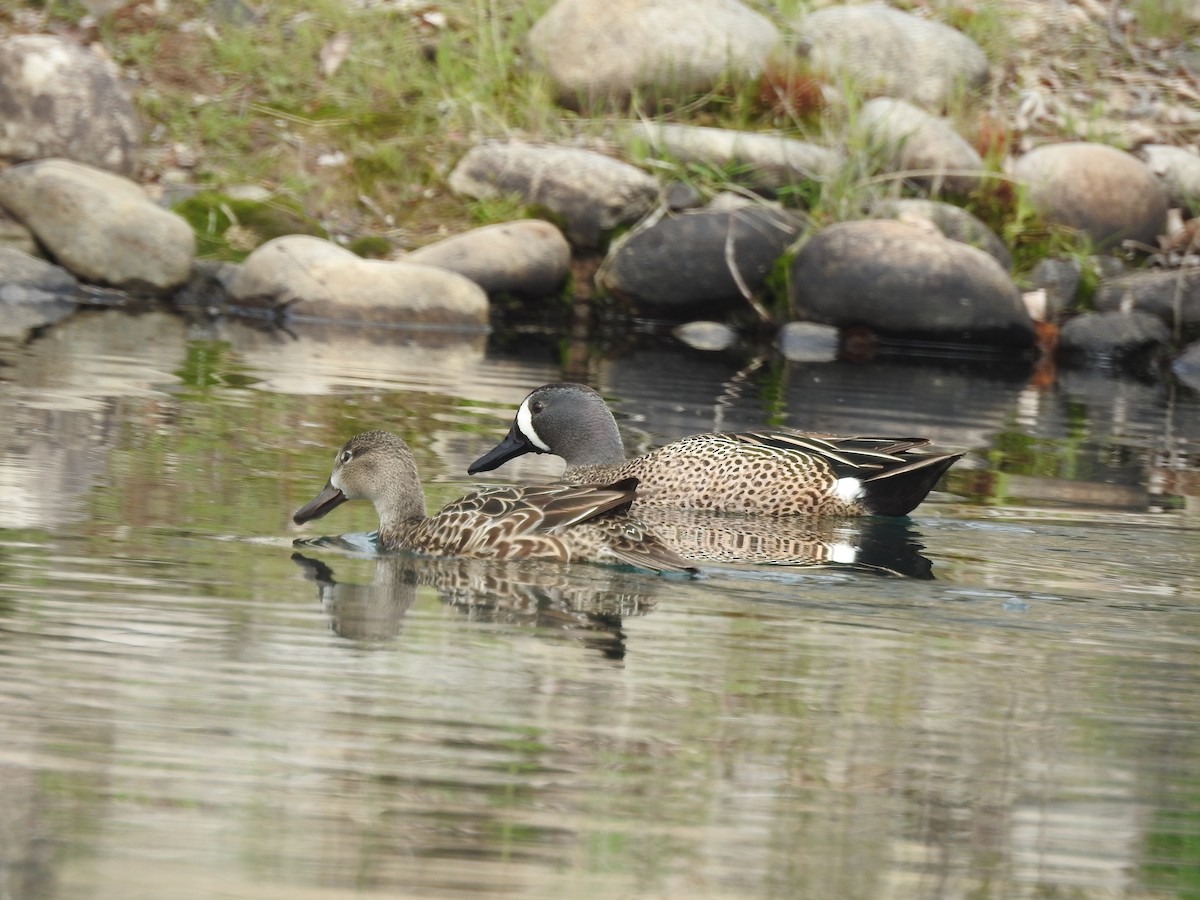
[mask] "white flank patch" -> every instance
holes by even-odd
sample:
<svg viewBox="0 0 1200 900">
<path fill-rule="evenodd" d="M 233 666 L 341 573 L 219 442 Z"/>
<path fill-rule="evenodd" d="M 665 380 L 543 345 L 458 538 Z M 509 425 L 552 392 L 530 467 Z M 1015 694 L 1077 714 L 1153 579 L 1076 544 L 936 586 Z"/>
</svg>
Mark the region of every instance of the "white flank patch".
<svg viewBox="0 0 1200 900">
<path fill-rule="evenodd" d="M 550 452 L 550 448 L 538 435 L 532 424 L 532 416 L 526 399 L 519 408 L 516 417 L 516 421 L 519 431 L 532 443 L 541 450 L 545 452 Z"/>
<path fill-rule="evenodd" d="M 828 545 L 828 555 L 831 562 L 847 564 L 856 562 L 857 558 L 857 548 L 850 544 L 842 542 L 838 542 Z"/>
<path fill-rule="evenodd" d="M 844 477 L 837 480 L 833 487 L 832 494 L 840 500 L 849 503 L 858 499 L 863 495 L 862 483 L 859 479 L 852 477 Z"/>
</svg>

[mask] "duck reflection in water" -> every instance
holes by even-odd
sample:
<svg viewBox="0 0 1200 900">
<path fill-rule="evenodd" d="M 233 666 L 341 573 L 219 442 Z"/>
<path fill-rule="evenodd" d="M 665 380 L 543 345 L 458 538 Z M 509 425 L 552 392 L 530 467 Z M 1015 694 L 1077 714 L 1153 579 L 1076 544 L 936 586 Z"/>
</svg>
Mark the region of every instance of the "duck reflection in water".
<svg viewBox="0 0 1200 900">
<path fill-rule="evenodd" d="M 665 582 L 636 572 L 590 567 L 565 567 L 537 561 L 514 562 L 460 559 L 435 559 L 399 554 L 377 557 L 373 580 L 367 584 L 338 581 L 330 564 L 297 551 L 291 557 L 318 587 L 318 596 L 336 634 L 347 639 L 366 642 L 388 641 L 400 635 L 406 614 L 416 601 L 419 586 L 433 587 L 442 601 L 465 614 L 472 620 L 531 626 L 573 639 L 611 659 L 623 659 L 625 652 L 624 618 L 643 614 L 654 607 L 654 596 Z M 298 546 L 317 548 L 330 542 L 319 539 L 308 542 L 297 541 Z"/>
</svg>

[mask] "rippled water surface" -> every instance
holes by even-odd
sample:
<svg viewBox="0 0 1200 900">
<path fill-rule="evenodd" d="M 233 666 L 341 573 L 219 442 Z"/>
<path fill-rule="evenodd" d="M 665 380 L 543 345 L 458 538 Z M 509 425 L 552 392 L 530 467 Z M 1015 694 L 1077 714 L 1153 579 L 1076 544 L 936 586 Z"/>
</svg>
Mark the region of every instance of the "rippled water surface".
<svg viewBox="0 0 1200 900">
<path fill-rule="evenodd" d="M 797 364 L 700 354 L 664 340 L 640 340 L 602 359 L 568 347 L 566 371 L 540 343 L 520 337 L 311 329 L 291 334 L 112 312 L 80 314 L 26 345 L 0 351 L 0 898 L 677 897 L 1197 897 L 1200 887 L 1200 399 L 1187 388 L 1074 371 L 1046 380 L 1020 368 L 962 362 Z M 371 509 L 351 503 L 302 532 L 288 516 L 323 485 L 335 447 L 357 429 L 392 428 L 412 444 L 434 505 L 467 490 L 466 465 L 503 435 L 514 405 L 536 384 L 586 377 L 611 398 L 631 443 L 656 443 L 697 431 L 782 425 L 837 432 L 919 433 L 970 450 L 939 492 L 907 521 L 842 524 L 817 533 L 774 530 L 792 545 L 858 546 L 861 564 L 818 567 L 715 562 L 695 581 L 594 567 L 380 558 L 303 539 L 372 529 Z M 526 456 L 495 479 L 525 481 L 555 477 L 562 463 Z"/>
</svg>

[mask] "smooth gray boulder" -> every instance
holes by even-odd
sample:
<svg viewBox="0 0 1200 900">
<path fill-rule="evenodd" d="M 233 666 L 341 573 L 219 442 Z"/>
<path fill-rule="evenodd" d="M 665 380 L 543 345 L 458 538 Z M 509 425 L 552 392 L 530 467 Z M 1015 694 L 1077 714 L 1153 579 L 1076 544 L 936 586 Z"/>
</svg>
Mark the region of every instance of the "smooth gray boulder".
<svg viewBox="0 0 1200 900">
<path fill-rule="evenodd" d="M 658 182 L 640 169 L 597 152 L 584 149 L 533 144 L 517 141 L 496 141 L 478 145 L 466 153 L 449 176 L 449 185 L 456 194 L 482 199 L 507 195 L 516 196 L 526 204 L 543 208 L 563 223 L 563 231 L 573 245 L 586 248 L 598 247 L 611 229 L 635 222 L 653 208 L 659 194 Z"/>
<path fill-rule="evenodd" d="M 756 76 L 781 38 L 771 21 L 736 0 L 610 0 L 601 4 L 591 0 L 559 0 L 533 26 L 527 39 L 533 61 L 549 76 L 563 102 L 582 106 L 595 101 L 625 102 L 636 92 L 647 95 L 652 103 L 656 98 L 679 100 L 710 90 L 724 77 L 745 78 Z"/>
<path fill-rule="evenodd" d="M 700 163 L 728 171 L 732 181 L 759 190 L 775 191 L 806 181 L 822 181 L 835 173 L 844 161 L 838 152 L 812 143 L 788 138 L 775 134 L 758 133 L 719 128 L 648 121 L 633 124 L 630 131 L 635 140 L 644 142 L 652 155 L 668 157 L 681 163 Z"/>
<path fill-rule="evenodd" d="M 890 218 L 906 222 L 926 222 L 937 228 L 944 236 L 976 247 L 988 253 L 1006 270 L 1010 270 L 1012 266 L 1011 254 L 997 234 L 984 222 L 962 207 L 942 202 L 917 198 L 904 198 L 879 201 L 871 206 L 871 214 L 878 218 Z"/>
<path fill-rule="evenodd" d="M 1138 155 L 1152 174 L 1160 180 L 1168 194 L 1168 201 L 1171 206 L 1183 208 L 1191 215 L 1196 215 L 1200 210 L 1200 155 L 1185 148 L 1167 145 L 1145 145 L 1138 150 Z"/>
<path fill-rule="evenodd" d="M 935 194 L 943 192 L 965 195 L 979 188 L 986 173 L 984 162 L 976 150 L 956 132 L 948 120 L 928 113 L 909 102 L 890 98 L 877 98 L 867 102 L 860 111 L 858 125 L 883 163 L 883 171 L 895 173 Z"/>
<path fill-rule="evenodd" d="M 73 42 L 48 34 L 23 34 L 0 40 L 0 157 L 19 162 L 56 157 L 67 158 L 123 175 L 131 175 L 136 167 L 140 144 L 140 130 L 134 106 L 113 64 Z"/>
<path fill-rule="evenodd" d="M 529 297 L 545 297 L 561 289 L 570 271 L 571 248 L 564 236 L 554 225 L 538 219 L 526 219 L 481 227 L 415 250 L 404 257 L 404 261 L 434 266 L 458 273 L 477 283 L 490 295 L 503 293 Z"/>
<path fill-rule="evenodd" d="M 882 335 L 958 344 L 976 344 L 1024 350 L 1034 346 L 1034 326 L 1007 271 L 984 251 L 946 238 L 930 229 L 885 219 L 838 223 L 826 228 L 807 241 L 792 260 L 790 283 L 791 298 L 796 318 L 845 328 L 861 326 Z"/>
<path fill-rule="evenodd" d="M 813 68 L 831 77 L 833 83 L 848 78 L 860 91 L 873 96 L 892 96 L 934 110 L 943 108 L 958 90 L 980 88 L 988 79 L 989 65 L 985 53 L 968 37 L 945 24 L 911 15 L 878 2 L 858 5 L 835 5 L 800 15 L 792 24 L 799 51 L 806 54 Z"/>
<path fill-rule="evenodd" d="M 726 308 L 745 304 L 745 292 L 760 293 L 773 266 L 800 233 L 804 221 L 793 213 L 766 206 L 747 205 L 731 209 L 714 207 L 661 216 L 632 230 L 613 245 L 595 280 L 602 290 L 664 313 L 687 315 L 715 307 Z"/>
<path fill-rule="evenodd" d="M 257 248 L 245 259 L 229 287 L 232 301 L 243 306 L 268 310 L 279 315 L 391 325 L 422 325 L 485 328 L 488 318 L 488 302 L 484 290 L 468 278 L 440 268 L 402 261 L 367 260 L 323 239 L 305 235 L 291 235 L 277 238 Z"/>
<path fill-rule="evenodd" d="M 1157 237 L 1165 231 L 1167 211 L 1167 191 L 1146 165 L 1132 155 L 1106 145 L 1086 142 L 1070 142 L 1040 147 L 1018 158 L 1012 168 L 1012 176 L 1025 185 L 1029 201 L 1048 222 L 1079 230 L 1089 236 L 1098 250 L 1109 249 L 1128 239 L 1150 247 L 1157 247 Z"/>
<path fill-rule="evenodd" d="M 31 230 L 56 261 L 82 280 L 133 291 L 168 292 L 187 281 L 195 253 L 195 236 L 187 221 L 153 203 L 136 183 L 115 174 L 68 160 L 51 159 L 14 166 L 0 173 L 0 204 Z"/>
</svg>

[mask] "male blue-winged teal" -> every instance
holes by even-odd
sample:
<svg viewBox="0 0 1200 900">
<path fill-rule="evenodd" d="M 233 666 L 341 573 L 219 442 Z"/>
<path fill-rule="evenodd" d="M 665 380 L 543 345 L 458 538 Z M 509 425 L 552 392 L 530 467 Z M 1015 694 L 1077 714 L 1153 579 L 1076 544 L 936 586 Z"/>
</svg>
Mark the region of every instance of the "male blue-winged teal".
<svg viewBox="0 0 1200 900">
<path fill-rule="evenodd" d="M 537 388 L 521 402 L 510 430 L 502 442 L 468 467 L 470 475 L 496 468 L 511 459 L 529 452 L 557 454 L 567 462 L 563 478 L 568 483 L 607 483 L 631 477 L 638 479 L 637 504 L 773 515 L 905 515 L 915 508 L 962 453 L 933 450 L 925 438 L 841 437 L 792 431 L 700 434 L 685 438 L 627 461 L 617 424 L 602 397 L 588 386 L 572 383 L 555 383 Z"/>
<path fill-rule="evenodd" d="M 625 515 L 636 492 L 636 480 L 626 479 L 604 485 L 560 485 L 533 487 L 504 487 L 474 492 L 452 502 L 433 516 L 426 516 L 424 494 L 410 448 L 402 439 L 386 432 L 375 431 L 352 436 L 336 454 L 331 476 L 320 494 L 292 515 L 298 525 L 323 516 L 347 500 L 364 499 L 371 501 L 379 517 L 378 545 L 385 550 L 407 550 L 431 555 L 503 559 L 533 558 L 627 564 L 657 571 L 695 571 L 687 562 L 661 544 L 653 534 Z"/>
</svg>

